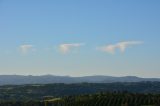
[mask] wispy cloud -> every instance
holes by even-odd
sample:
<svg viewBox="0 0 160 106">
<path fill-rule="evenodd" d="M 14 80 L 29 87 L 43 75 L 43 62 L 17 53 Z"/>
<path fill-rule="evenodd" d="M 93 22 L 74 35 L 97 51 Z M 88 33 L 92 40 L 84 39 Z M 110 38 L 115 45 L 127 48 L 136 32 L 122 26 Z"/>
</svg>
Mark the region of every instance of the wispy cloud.
<svg viewBox="0 0 160 106">
<path fill-rule="evenodd" d="M 30 52 L 35 51 L 35 47 L 34 49 L 33 45 L 27 44 L 23 45 L 21 45 L 20 44 L 19 49 L 22 54 L 26 54 Z"/>
<path fill-rule="evenodd" d="M 98 50 L 99 50 L 113 54 L 114 54 L 117 49 L 118 49 L 122 52 L 125 52 L 126 48 L 127 48 L 134 45 L 138 45 L 144 43 L 141 41 L 123 41 L 125 42 L 120 42 L 116 44 L 112 44 L 108 45 L 98 48 Z"/>
<path fill-rule="evenodd" d="M 59 48 L 60 52 L 65 54 L 69 52 L 73 49 L 84 45 L 83 43 L 67 43 L 59 45 Z"/>
</svg>

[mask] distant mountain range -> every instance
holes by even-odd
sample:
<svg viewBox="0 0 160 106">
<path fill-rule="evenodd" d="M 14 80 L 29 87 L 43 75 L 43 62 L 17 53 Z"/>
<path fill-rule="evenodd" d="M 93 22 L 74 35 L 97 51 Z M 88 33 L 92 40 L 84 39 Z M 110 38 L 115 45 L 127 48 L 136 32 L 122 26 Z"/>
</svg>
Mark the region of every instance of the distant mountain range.
<svg viewBox="0 0 160 106">
<path fill-rule="evenodd" d="M 160 81 L 160 78 L 142 78 L 134 76 L 115 77 L 109 76 L 90 76 L 78 77 L 62 76 L 47 75 L 37 76 L 27 75 L 29 76 L 17 75 L 0 75 L 0 85 L 13 85 L 30 84 L 41 84 L 58 83 L 84 83 L 82 82 L 91 83 L 105 83 L 122 82 L 134 82 L 151 81 Z"/>
</svg>

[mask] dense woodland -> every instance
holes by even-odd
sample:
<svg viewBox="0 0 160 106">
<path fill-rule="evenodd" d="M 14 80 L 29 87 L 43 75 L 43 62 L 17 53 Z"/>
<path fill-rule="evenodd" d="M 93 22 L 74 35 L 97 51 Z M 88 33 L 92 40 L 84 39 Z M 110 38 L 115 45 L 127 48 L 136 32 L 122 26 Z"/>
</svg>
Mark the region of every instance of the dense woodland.
<svg viewBox="0 0 160 106">
<path fill-rule="evenodd" d="M 140 106 L 144 105 L 153 106 L 160 106 L 160 95 L 146 94 L 138 94 L 123 92 L 114 92 L 110 93 L 102 93 L 89 95 L 71 96 L 60 99 L 54 99 L 48 100 L 47 105 L 48 106 L 80 106 Z"/>
<path fill-rule="evenodd" d="M 60 98 L 52 98 L 41 101 L 6 101 L 2 101 L 0 102 L 0 106 L 160 106 L 160 94 L 139 94 L 135 93 L 121 92 L 107 92 L 109 93 L 104 93 L 90 94 L 82 95 L 72 96 L 68 96 Z"/>
<path fill-rule="evenodd" d="M 95 83 L 90 83 L 68 84 L 48 84 L 42 85 L 38 84 L 30 85 L 8 85 L 0 86 L 0 106 L 160 106 L 160 82 L 141 82 L 135 83 L 137 82 L 133 83 L 103 83 L 99 84 Z"/>
</svg>

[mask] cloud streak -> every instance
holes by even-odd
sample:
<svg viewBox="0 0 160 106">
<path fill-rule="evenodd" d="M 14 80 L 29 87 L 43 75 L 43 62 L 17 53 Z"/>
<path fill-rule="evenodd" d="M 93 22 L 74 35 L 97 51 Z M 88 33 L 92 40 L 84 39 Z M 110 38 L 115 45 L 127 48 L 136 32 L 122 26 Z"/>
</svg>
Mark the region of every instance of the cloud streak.
<svg viewBox="0 0 160 106">
<path fill-rule="evenodd" d="M 26 44 L 24 45 L 20 45 L 19 49 L 22 54 L 26 54 L 30 52 L 35 50 L 33 47 L 33 45 Z"/>
<path fill-rule="evenodd" d="M 144 42 L 140 41 L 123 41 L 125 42 L 120 42 L 116 44 L 112 44 L 108 45 L 98 48 L 100 50 L 104 52 L 108 52 L 109 53 L 114 54 L 117 49 L 121 50 L 119 51 L 123 53 L 124 51 L 125 53 L 125 50 L 129 47 L 136 45 L 142 44 Z"/>
<path fill-rule="evenodd" d="M 61 44 L 59 45 L 59 49 L 61 53 L 65 54 L 71 51 L 72 49 L 77 48 L 84 45 L 83 43 L 64 43 L 66 44 Z"/>
</svg>

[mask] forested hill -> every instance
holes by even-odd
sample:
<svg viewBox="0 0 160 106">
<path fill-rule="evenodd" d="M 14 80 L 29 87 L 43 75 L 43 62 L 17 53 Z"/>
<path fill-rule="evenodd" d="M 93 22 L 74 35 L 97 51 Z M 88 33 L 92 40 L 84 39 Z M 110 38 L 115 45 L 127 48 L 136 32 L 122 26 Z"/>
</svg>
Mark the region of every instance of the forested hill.
<svg viewBox="0 0 160 106">
<path fill-rule="evenodd" d="M 0 100 L 16 100 L 20 101 L 27 100 L 41 100 L 45 97 L 61 97 L 74 95 L 91 94 L 99 92 L 123 92 L 140 93 L 144 94 L 149 93 L 156 94 L 160 94 L 160 82 L 139 82 L 131 83 L 127 82 L 125 83 L 86 83 L 68 84 L 40 84 L 22 85 L 10 85 L 0 86 L 0 92 L 1 92 L 0 96 Z"/>
<path fill-rule="evenodd" d="M 91 83 L 104 83 L 121 82 L 134 82 L 151 81 L 160 81 L 160 79 L 158 78 L 142 78 L 134 76 L 117 77 L 107 76 L 90 76 L 78 77 L 62 76 L 45 75 L 41 76 L 36 76 L 28 75 L 30 76 L 16 75 L 0 75 L 0 85 L 15 85 L 32 84 L 41 84 L 58 83 L 80 83 L 84 82 Z"/>
</svg>

